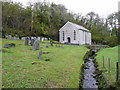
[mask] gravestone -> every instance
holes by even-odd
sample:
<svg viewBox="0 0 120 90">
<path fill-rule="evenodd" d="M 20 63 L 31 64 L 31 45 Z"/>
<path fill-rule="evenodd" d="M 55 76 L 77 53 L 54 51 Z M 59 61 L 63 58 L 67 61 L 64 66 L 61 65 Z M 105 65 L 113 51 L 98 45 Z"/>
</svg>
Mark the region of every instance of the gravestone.
<svg viewBox="0 0 120 90">
<path fill-rule="evenodd" d="M 40 47 L 39 40 L 36 40 L 35 45 L 36 43 L 36 49 L 39 49 Z"/>
<path fill-rule="evenodd" d="M 13 39 L 18 39 L 15 37 L 13 37 Z"/>
<path fill-rule="evenodd" d="M 42 49 L 39 53 L 38 59 L 42 59 L 42 53 L 43 55 Z"/>
<path fill-rule="evenodd" d="M 29 45 L 29 40 L 27 36 L 25 39 L 25 45 Z"/>
<path fill-rule="evenodd" d="M 40 41 L 40 37 L 36 38 Z"/>
<path fill-rule="evenodd" d="M 5 43 L 4 46 L 4 48 L 9 48 L 9 44 Z"/>
<path fill-rule="evenodd" d="M 8 38 L 9 36 L 10 35 L 5 35 L 5 38 Z"/>
<path fill-rule="evenodd" d="M 34 41 L 36 40 L 32 39 L 31 40 L 30 45 L 33 46 L 34 45 Z"/>
<path fill-rule="evenodd" d="M 36 40 L 38 38 L 34 37 L 32 37 Z"/>
<path fill-rule="evenodd" d="M 12 36 L 10 35 L 8 35 L 8 39 L 12 39 Z"/>
<path fill-rule="evenodd" d="M 48 46 L 48 42 L 46 45 L 46 48 L 48 48 L 49 44 Z"/>
<path fill-rule="evenodd" d="M 25 40 L 25 37 L 20 38 L 23 40 Z"/>
<path fill-rule="evenodd" d="M 5 43 L 4 46 L 4 48 L 14 47 L 17 46 L 13 43 Z"/>
<path fill-rule="evenodd" d="M 34 37 L 31 37 L 31 39 L 34 39 Z"/>
<path fill-rule="evenodd" d="M 44 40 L 43 36 L 41 39 L 42 43 Z"/>
<path fill-rule="evenodd" d="M 36 50 L 36 47 L 35 42 L 32 47 L 32 50 Z"/>
<path fill-rule="evenodd" d="M 23 40 L 23 36 L 21 39 Z"/>
<path fill-rule="evenodd" d="M 35 40 L 35 42 L 32 47 L 32 50 L 36 50 L 40 48 L 40 45 L 39 40 Z"/>
<path fill-rule="evenodd" d="M 46 40 L 47 40 L 47 38 L 43 38 Z"/>
</svg>

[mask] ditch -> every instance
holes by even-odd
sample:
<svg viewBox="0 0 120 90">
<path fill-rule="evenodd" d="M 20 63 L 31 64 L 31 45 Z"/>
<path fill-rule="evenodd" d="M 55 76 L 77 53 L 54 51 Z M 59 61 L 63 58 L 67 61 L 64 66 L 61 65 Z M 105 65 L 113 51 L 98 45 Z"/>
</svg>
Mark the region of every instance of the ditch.
<svg viewBox="0 0 120 90">
<path fill-rule="evenodd" d="M 83 59 L 84 61 L 84 63 L 81 68 L 81 73 L 79 74 L 83 77 L 80 79 L 81 84 L 80 84 L 79 88 L 85 88 L 90 89 L 95 88 L 97 90 L 107 88 L 115 88 L 110 85 L 108 85 L 107 81 L 106 81 L 104 76 L 101 70 L 98 69 L 98 63 L 95 58 L 96 54 L 94 51 L 90 50 L 91 51 L 88 51 L 85 55 Z"/>
</svg>

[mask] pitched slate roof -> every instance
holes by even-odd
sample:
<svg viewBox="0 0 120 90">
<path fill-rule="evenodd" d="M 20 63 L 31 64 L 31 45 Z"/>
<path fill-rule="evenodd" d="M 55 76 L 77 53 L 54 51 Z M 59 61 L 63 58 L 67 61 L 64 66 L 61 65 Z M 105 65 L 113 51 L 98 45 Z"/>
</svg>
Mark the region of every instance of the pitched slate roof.
<svg viewBox="0 0 120 90">
<path fill-rule="evenodd" d="M 77 28 L 79 29 L 77 30 L 80 30 L 89 31 L 89 30 L 80 25 L 73 23 L 69 21 L 66 23 L 69 23 Z"/>
</svg>

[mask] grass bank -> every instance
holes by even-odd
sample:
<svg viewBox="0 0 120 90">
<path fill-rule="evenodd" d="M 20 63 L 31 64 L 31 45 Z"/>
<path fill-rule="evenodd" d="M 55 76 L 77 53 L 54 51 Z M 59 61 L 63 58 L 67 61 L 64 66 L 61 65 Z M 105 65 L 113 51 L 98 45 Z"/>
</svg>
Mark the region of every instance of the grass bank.
<svg viewBox="0 0 120 90">
<path fill-rule="evenodd" d="M 50 52 L 47 54 L 43 54 L 43 59 L 37 59 L 38 55 L 38 54 L 40 50 L 34 51 L 30 49 L 33 47 L 29 46 L 24 46 L 24 41 L 22 40 L 14 40 L 2 39 L 3 43 L 1 44 L 8 43 L 15 43 L 17 47 L 3 48 L 0 50 L 3 51 L 2 58 L 3 56 L 2 65 L 3 70 L 2 74 L 3 74 L 2 78 L 3 84 L 2 83 L 3 88 L 79 88 L 80 74 L 79 76 L 80 70 L 80 68 L 83 63 L 83 59 L 82 59 L 88 49 L 83 46 L 74 46 L 64 45 L 64 47 L 58 47 L 52 46 L 48 48 L 42 48 L 42 51 L 45 52 Z M 46 44 L 41 42 L 40 47 L 46 46 L 44 45 Z M 45 59 L 50 59 L 50 61 L 45 61 Z M 31 64 L 34 62 L 36 64 Z"/>
<path fill-rule="evenodd" d="M 99 69 L 105 71 L 104 73 L 109 80 L 111 85 L 113 85 L 114 87 L 116 80 L 116 63 L 118 60 L 118 46 L 115 47 L 110 48 L 106 48 L 102 49 L 98 52 L 97 51 L 97 55 L 96 58 L 99 65 Z M 108 73 L 108 58 L 110 58 L 110 73 Z M 103 55 L 104 57 L 104 62 L 105 68 L 103 68 Z"/>
</svg>

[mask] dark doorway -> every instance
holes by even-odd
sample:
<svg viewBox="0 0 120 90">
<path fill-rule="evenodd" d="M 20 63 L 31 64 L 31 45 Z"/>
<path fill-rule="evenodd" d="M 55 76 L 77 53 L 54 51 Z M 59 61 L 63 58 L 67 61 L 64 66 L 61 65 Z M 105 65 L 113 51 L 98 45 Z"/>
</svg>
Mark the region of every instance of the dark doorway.
<svg viewBox="0 0 120 90">
<path fill-rule="evenodd" d="M 68 39 L 68 43 L 72 42 L 71 41 L 69 36 L 67 39 Z"/>
</svg>

